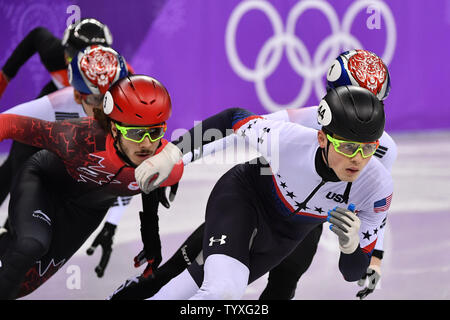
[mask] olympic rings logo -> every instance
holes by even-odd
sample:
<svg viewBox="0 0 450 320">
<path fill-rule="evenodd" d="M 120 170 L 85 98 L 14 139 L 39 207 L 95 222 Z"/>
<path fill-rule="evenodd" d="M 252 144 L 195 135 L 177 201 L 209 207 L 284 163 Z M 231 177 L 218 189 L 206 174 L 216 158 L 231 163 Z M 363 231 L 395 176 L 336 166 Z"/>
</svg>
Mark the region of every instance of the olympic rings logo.
<svg viewBox="0 0 450 320">
<path fill-rule="evenodd" d="M 341 26 L 337 13 L 329 3 L 323 0 L 309 0 L 299 1 L 289 12 L 285 30 L 280 16 L 277 11 L 268 1 L 256 0 L 248 0 L 240 3 L 232 12 L 226 28 L 226 52 L 232 68 L 239 76 L 245 80 L 254 82 L 259 100 L 268 111 L 273 112 L 288 108 L 296 108 L 304 106 L 311 93 L 313 86 L 316 95 L 319 100 L 325 95 L 326 89 L 322 79 L 331 64 L 342 51 L 358 48 L 364 49 L 358 39 L 351 34 L 351 28 L 356 16 L 362 9 L 375 6 L 384 18 L 387 29 L 387 38 L 384 53 L 380 56 L 387 66 L 392 59 L 396 44 L 396 29 L 394 17 L 388 6 L 381 0 L 362 0 L 356 1 L 349 7 L 344 15 Z M 236 43 L 236 34 L 239 23 L 244 14 L 251 10 L 260 10 L 267 16 L 274 30 L 274 35 L 265 42 L 256 59 L 255 68 L 251 69 L 242 63 L 237 52 Z M 304 79 L 303 85 L 297 97 L 290 103 L 283 105 L 276 103 L 269 95 L 266 88 L 265 80 L 276 70 L 281 59 L 285 47 L 287 59 L 295 72 Z M 330 25 L 332 33 L 319 44 L 313 58 L 311 57 L 306 46 L 295 34 L 296 23 L 302 14 L 309 9 L 315 9 L 321 11 L 326 17 Z M 328 52 L 328 56 L 324 56 Z M 297 57 L 301 57 L 302 61 Z"/>
</svg>

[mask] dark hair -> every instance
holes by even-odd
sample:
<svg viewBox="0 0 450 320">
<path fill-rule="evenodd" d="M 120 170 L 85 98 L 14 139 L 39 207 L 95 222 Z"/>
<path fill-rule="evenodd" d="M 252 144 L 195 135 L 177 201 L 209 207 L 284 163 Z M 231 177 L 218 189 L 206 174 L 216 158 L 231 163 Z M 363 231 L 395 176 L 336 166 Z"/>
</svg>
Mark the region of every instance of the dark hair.
<svg viewBox="0 0 450 320">
<path fill-rule="evenodd" d="M 93 109 L 94 117 L 98 122 L 100 126 L 105 132 L 109 133 L 111 129 L 111 121 L 114 121 L 111 119 L 104 113 L 102 108 L 95 108 Z"/>
</svg>

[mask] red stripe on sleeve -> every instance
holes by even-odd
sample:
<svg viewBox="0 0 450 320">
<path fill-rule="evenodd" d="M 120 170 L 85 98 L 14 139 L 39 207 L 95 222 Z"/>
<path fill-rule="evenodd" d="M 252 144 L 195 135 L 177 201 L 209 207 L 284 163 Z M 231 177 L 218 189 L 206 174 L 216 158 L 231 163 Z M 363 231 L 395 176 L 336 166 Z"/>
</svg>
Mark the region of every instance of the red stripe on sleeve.
<svg viewBox="0 0 450 320">
<path fill-rule="evenodd" d="M 363 249 L 362 247 L 363 252 L 368 253 L 370 253 L 374 248 L 377 241 L 376 239 L 375 241 L 374 241 L 367 246 L 366 245 Z"/>
<path fill-rule="evenodd" d="M 262 119 L 262 117 L 257 115 L 252 115 L 254 116 L 250 116 L 237 122 L 233 125 L 233 130 L 236 131 L 241 127 L 247 123 L 251 120 L 256 119 Z"/>
</svg>

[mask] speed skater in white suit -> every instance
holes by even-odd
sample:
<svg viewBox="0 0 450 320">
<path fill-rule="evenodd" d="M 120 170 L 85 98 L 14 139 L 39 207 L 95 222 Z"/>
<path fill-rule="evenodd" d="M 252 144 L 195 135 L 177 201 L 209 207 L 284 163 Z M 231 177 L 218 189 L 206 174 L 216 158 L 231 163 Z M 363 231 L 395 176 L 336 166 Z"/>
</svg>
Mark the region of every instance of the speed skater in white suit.
<svg viewBox="0 0 450 320">
<path fill-rule="evenodd" d="M 359 85 L 372 91 L 382 101 L 388 96 L 390 88 L 390 79 L 388 69 L 381 59 L 373 53 L 365 50 L 352 50 L 341 54 L 335 61 L 327 73 L 327 84 L 329 88 L 337 87 L 347 84 Z M 203 229 L 203 224 L 183 243 L 178 251 L 162 266 L 155 273 L 155 277 L 148 279 L 137 277 L 128 280 L 109 298 L 114 299 L 140 299 L 150 297 L 171 279 L 183 271 L 195 259 L 201 248 Z M 261 296 L 260 299 L 293 299 L 297 283 L 302 274 L 308 269 L 315 254 L 322 230 L 322 224 L 319 224 L 312 230 L 290 255 L 276 267 L 270 271 L 268 284 Z M 381 275 L 380 266 L 383 255 L 383 238 L 385 227 L 384 222 L 377 232 L 378 238 L 375 248 L 372 253 L 371 263 L 366 272 L 358 283 L 363 286 L 367 274 L 370 280 L 368 286 L 358 292 L 358 297 L 363 298 L 373 291 Z M 289 109 L 266 115 L 264 117 L 271 120 L 289 121 L 319 130 L 320 126 L 317 121 L 317 107 L 308 107 L 310 108 Z M 384 131 L 380 139 L 380 145 L 374 155 L 390 171 L 397 155 L 397 147 L 394 140 Z M 235 134 L 225 138 L 226 142 L 218 141 L 202 146 L 201 154 L 206 155 L 221 149 L 227 145 L 234 145 L 236 138 Z M 329 192 L 326 197 L 334 200 L 338 203 L 342 203 L 342 194 Z M 192 154 L 188 153 L 183 158 L 186 165 L 193 159 Z"/>
</svg>

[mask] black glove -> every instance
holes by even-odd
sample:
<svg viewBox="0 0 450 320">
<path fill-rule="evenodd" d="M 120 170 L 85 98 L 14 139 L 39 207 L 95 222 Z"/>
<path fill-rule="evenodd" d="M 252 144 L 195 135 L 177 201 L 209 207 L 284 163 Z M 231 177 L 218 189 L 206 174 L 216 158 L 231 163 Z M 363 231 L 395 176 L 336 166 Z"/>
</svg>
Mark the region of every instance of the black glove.
<svg viewBox="0 0 450 320">
<path fill-rule="evenodd" d="M 364 299 L 366 296 L 370 294 L 375 290 L 376 286 L 379 281 L 381 277 L 381 271 L 378 266 L 369 266 L 366 272 L 363 276 L 358 282 L 358 285 L 362 287 L 363 286 L 365 285 L 366 280 L 368 280 L 368 286 L 363 289 L 359 291 L 356 295 L 356 297 L 360 298 L 360 300 Z"/>
<path fill-rule="evenodd" d="M 92 255 L 94 252 L 96 247 L 100 244 L 102 248 L 102 254 L 100 262 L 95 269 L 96 274 L 99 278 L 103 276 L 104 272 L 109 261 L 112 250 L 113 239 L 115 232 L 117 226 L 106 221 L 103 228 L 94 240 L 92 244 L 87 250 L 87 255 Z"/>
<path fill-rule="evenodd" d="M 170 208 L 170 202 L 173 202 L 177 192 L 178 186 L 178 182 L 170 187 L 169 198 L 169 202 L 167 199 L 166 192 L 166 188 L 168 187 L 164 187 L 158 188 L 158 195 L 159 201 L 166 209 Z"/>
<path fill-rule="evenodd" d="M 157 250 L 152 254 L 147 254 L 145 250 L 142 250 L 134 259 L 134 264 L 135 268 L 141 267 L 144 263 L 148 263 L 145 269 L 142 274 L 142 277 L 146 278 L 146 279 L 150 277 L 153 278 L 154 276 L 154 272 L 160 264 L 162 260 L 161 251 L 162 250 Z"/>
<path fill-rule="evenodd" d="M 146 278 L 141 275 L 126 280 L 122 285 L 118 287 L 108 299 L 109 300 L 141 300 L 146 299 L 152 296 L 160 290 L 165 283 L 160 280 L 157 276 L 153 277 Z"/>
<path fill-rule="evenodd" d="M 134 259 L 134 266 L 138 268 L 147 262 L 147 266 L 142 275 L 146 278 L 153 275 L 153 271 L 158 267 L 162 260 L 161 247 L 161 243 L 159 235 L 158 218 L 157 212 L 149 209 L 150 206 L 145 205 L 147 208 L 147 212 L 139 212 L 141 224 L 141 236 L 143 244 L 143 249 Z M 154 208 L 158 206 L 158 198 L 153 198 L 152 205 Z M 153 196 L 153 192 L 149 196 Z"/>
</svg>

